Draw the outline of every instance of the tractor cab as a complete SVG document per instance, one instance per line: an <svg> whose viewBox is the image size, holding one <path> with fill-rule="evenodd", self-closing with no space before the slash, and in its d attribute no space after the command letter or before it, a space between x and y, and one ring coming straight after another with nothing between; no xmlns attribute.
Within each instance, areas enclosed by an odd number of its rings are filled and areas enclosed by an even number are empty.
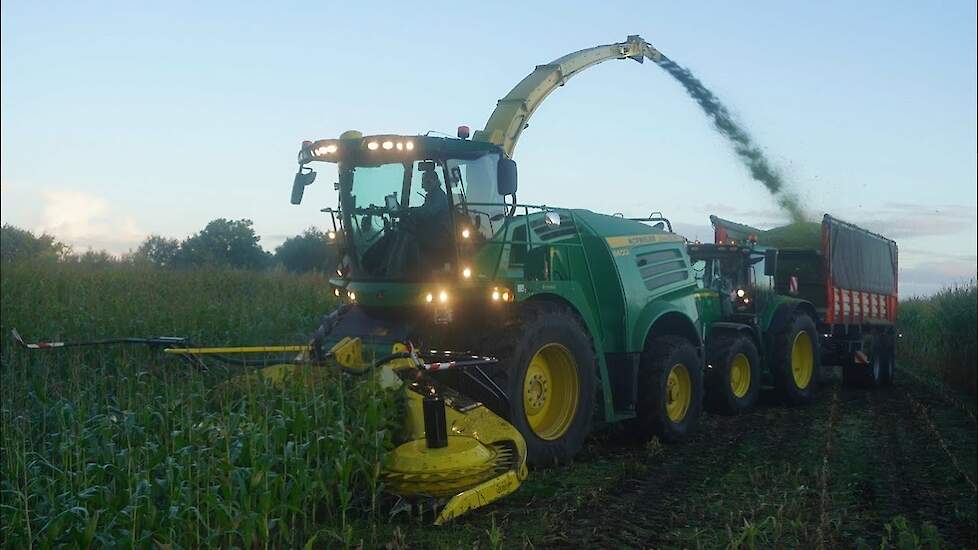
<svg viewBox="0 0 978 550"><path fill-rule="evenodd" d="M345 281L420 282L449 278L462 272L466 254L472 245L491 238L509 209L505 197L516 195L516 164L504 156L500 148L494 144L442 137L382 135L365 137L351 130L337 138L304 143L298 155L299 170L294 179L292 204L301 203L304 187L314 182L315 174L309 164L316 161L336 163L338 172L339 209L324 209L333 216L335 238L339 241L345 257L338 273Z"/></svg>
<svg viewBox="0 0 978 550"><path fill-rule="evenodd" d="M762 249L749 241L739 244L733 242L712 244L694 243L688 244L688 251L695 268L700 285L705 290L716 292L720 300L722 316L726 318L734 316L753 316L756 312L761 310L766 296L773 291L773 278L776 268L778 250L772 248Z"/></svg>

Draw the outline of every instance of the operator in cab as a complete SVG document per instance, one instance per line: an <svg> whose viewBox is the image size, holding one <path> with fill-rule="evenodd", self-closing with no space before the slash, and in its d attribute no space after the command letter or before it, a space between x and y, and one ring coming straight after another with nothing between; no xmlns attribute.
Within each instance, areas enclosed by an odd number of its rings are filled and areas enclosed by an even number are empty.
<svg viewBox="0 0 978 550"><path fill-rule="evenodd" d="M447 193L442 187L442 183L436 171L432 169L422 171L421 185L426 194L422 205L410 209L410 223L415 229L419 247L422 257L428 265L438 265L448 260L451 240L446 238L449 227L449 203Z"/></svg>
<svg viewBox="0 0 978 550"><path fill-rule="evenodd" d="M412 209L412 216L421 223L438 221L439 222L445 220L449 207L447 194L442 188L440 179L436 171L433 169L422 172L422 187L426 194L422 205Z"/></svg>

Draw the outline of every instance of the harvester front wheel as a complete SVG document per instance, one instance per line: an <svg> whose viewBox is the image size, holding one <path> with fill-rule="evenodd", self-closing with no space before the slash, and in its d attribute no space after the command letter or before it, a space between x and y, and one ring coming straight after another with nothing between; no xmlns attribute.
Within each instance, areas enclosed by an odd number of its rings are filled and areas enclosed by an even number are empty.
<svg viewBox="0 0 978 550"><path fill-rule="evenodd" d="M637 405L637 430L643 440L656 436L667 442L680 442L694 431L701 413L703 396L703 377L702 362L696 348L686 339L675 336L660 336L650 341L643 353L639 373L639 393Z"/></svg>
<svg viewBox="0 0 978 550"><path fill-rule="evenodd" d="M706 393L706 401L709 409L723 414L734 415L748 411L756 404L760 391L761 378L759 353L751 339L743 336L721 336L710 349L709 367L705 375Z"/></svg>
<svg viewBox="0 0 978 550"><path fill-rule="evenodd" d="M555 304L525 304L518 325L502 336L503 351L496 356L500 359L499 385L505 391L509 401L507 419L523 435L527 445L528 463L535 465L549 465L568 461L579 451L590 430L595 394L595 358L589 335L575 315L568 309Z"/></svg>
<svg viewBox="0 0 978 550"><path fill-rule="evenodd" d="M820 354L815 323L810 316L797 311L782 332L777 335L773 351L774 355L772 364L773 376L777 392L787 405L798 405L810 403L814 400L816 385L820 369Z"/></svg>

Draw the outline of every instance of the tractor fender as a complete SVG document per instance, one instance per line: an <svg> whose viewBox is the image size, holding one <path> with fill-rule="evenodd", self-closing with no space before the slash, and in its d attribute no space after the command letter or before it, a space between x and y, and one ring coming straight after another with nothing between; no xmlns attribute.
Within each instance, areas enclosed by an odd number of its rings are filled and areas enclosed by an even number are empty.
<svg viewBox="0 0 978 550"><path fill-rule="evenodd" d="M759 335L756 328L743 323L729 322L721 322L713 322L710 327L706 342L708 347L712 345L716 338L723 335L738 336L742 335L748 337L757 346L759 350L762 349Z"/></svg>
<svg viewBox="0 0 978 550"><path fill-rule="evenodd" d="M689 312L678 306L676 302L668 301L653 301L644 308L633 326L633 330L629 343L629 351L639 353L644 350L647 342L653 337L667 335L673 335L685 338L691 342L696 348L701 357L703 356L703 343L699 332Z"/></svg>

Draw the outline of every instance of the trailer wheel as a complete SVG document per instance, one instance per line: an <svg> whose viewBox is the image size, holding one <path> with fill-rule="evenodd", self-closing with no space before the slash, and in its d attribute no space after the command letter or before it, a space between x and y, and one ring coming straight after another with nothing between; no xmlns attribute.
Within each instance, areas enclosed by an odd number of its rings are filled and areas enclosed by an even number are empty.
<svg viewBox="0 0 978 550"><path fill-rule="evenodd" d="M895 340L891 334L887 334L881 340L882 344L881 349L883 362L883 366L881 376L881 386L892 386L894 379L896 349L895 351Z"/></svg>
<svg viewBox="0 0 978 550"><path fill-rule="evenodd" d="M892 355L887 348L886 337L876 334L872 334L868 343L864 342L864 347L870 347L871 351L868 364L848 364L843 367L843 380L846 385L863 388L874 388L892 384L893 372Z"/></svg>
<svg viewBox="0 0 978 550"><path fill-rule="evenodd" d="M694 431L701 413L703 396L703 377L702 362L696 349L688 340L675 336L662 336L653 339L643 351L638 378L637 430L644 440L658 435L662 440L669 442L681 442Z"/></svg>
<svg viewBox="0 0 978 550"><path fill-rule="evenodd" d="M820 368L820 355L815 324L811 317L801 312L796 312L791 321L777 337L773 349L772 372L777 392L787 405L797 405L809 403L814 400L815 390Z"/></svg>
<svg viewBox="0 0 978 550"><path fill-rule="evenodd" d="M594 408L596 368L595 357L587 331L572 311L557 304L531 303L523 306L519 320L511 329L498 335L497 349L502 348L496 355L500 362L495 380L508 396L508 409L502 414L523 436L527 444L528 462L534 465L549 465L567 462L579 451L590 430Z"/></svg>
<svg viewBox="0 0 978 550"><path fill-rule="evenodd" d="M759 354L755 345L750 338L742 336L720 336L712 347L709 362L710 368L705 372L706 402L709 410L731 415L740 414L752 408L757 402L760 391L761 375Z"/></svg>

